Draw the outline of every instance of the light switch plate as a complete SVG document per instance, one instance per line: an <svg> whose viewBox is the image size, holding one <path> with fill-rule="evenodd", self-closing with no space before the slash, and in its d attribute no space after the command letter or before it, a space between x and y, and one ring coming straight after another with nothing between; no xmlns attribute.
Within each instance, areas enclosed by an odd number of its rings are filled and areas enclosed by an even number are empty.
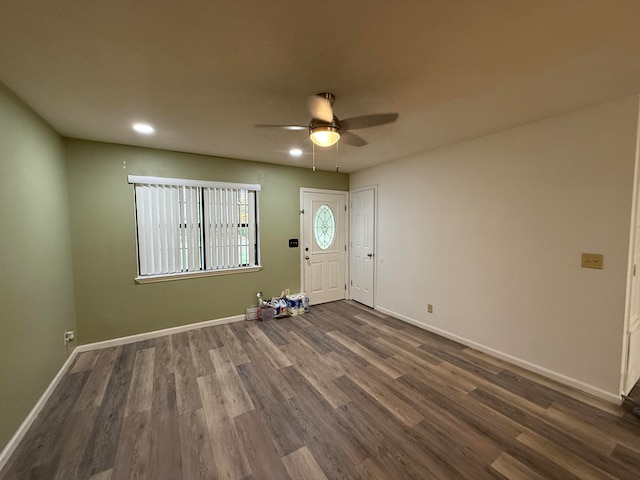
<svg viewBox="0 0 640 480"><path fill-rule="evenodd" d="M581 264L582 268L603 269L603 254L583 253L582 254Z"/></svg>

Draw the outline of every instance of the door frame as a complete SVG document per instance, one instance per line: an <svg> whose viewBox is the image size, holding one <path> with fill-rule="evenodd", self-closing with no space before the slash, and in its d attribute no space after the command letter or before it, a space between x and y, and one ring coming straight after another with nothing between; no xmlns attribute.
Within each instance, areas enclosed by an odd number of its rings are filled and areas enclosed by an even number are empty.
<svg viewBox="0 0 640 480"><path fill-rule="evenodd" d="M368 190L373 190L374 199L373 208L373 220L374 224L373 235L373 250L374 254L373 261L373 281L372 285L373 293L372 297L373 299L373 309L376 310L377 290L377 263L378 265L377 254L378 228L378 185L376 184L359 187L354 189L350 189L349 194L349 213L351 212L352 206L351 198L353 193ZM349 242L348 255L349 267L350 269L351 253L351 242ZM349 278L348 287L349 296L347 297L352 300L351 286L351 282ZM349 222L349 230L351 233L351 225Z"/></svg>
<svg viewBox="0 0 640 480"><path fill-rule="evenodd" d="M638 210L640 206L640 107L637 123L635 160L633 190L632 207L630 227L628 263L624 323L620 384L620 394L625 397L633 386L627 390L627 382L629 374L629 370L631 339L631 308L632 292L634 280L634 268L640 269L640 265L635 266L635 253L636 235L638 224ZM635 274L640 277L640 271ZM640 278L636 281L640 282ZM638 288L640 291L640 283Z"/></svg>
<svg viewBox="0 0 640 480"><path fill-rule="evenodd" d="M300 282L301 292L306 292L306 288L304 274L304 232L304 194L308 193L344 195L346 209L344 217L344 224L342 227L344 231L344 237L345 245L350 246L350 233L349 228L350 224L349 207L348 209L350 198L349 191L343 190L335 190L300 187L299 208L299 239L300 237L299 246ZM349 247L345 252L345 267L344 276L347 287L345 294L345 299L350 299L350 293L349 287L350 283L350 262Z"/></svg>

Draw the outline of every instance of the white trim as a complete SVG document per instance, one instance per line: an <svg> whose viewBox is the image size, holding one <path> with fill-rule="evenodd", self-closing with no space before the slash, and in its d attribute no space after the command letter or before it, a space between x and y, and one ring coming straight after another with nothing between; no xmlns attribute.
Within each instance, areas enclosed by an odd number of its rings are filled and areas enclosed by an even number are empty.
<svg viewBox="0 0 640 480"><path fill-rule="evenodd" d="M262 265L255 265L257 266L245 267L240 267L231 269L217 270L209 270L168 274L157 275L139 276L135 278L136 283L142 284L153 283L177 280L213 276L245 273L256 272L262 269Z"/></svg>
<svg viewBox="0 0 640 480"><path fill-rule="evenodd" d="M300 187L301 192L303 191L309 193L330 194L347 194L350 192L347 190L340 190L320 189L316 188Z"/></svg>
<svg viewBox="0 0 640 480"><path fill-rule="evenodd" d="M242 314L223 318L210 320L158 330L102 341L81 345L75 349L78 353L128 344L150 339L183 332L206 327L231 323L245 320L245 314Z"/></svg>
<svg viewBox="0 0 640 480"><path fill-rule="evenodd" d="M351 236L350 235L350 211L349 207L350 199L350 194L347 190L344 193L345 206L344 229L345 255L344 259L345 263L345 293L344 299L348 299L350 291L348 290L351 282L350 279L350 251L349 246L351 242L350 241Z"/></svg>
<svg viewBox="0 0 640 480"><path fill-rule="evenodd" d="M69 368L79 352L79 347L75 347L60 369L41 396L7 444L0 454L0 473L6 465L11 456L15 451L22 440L43 409L45 405Z"/></svg>
<svg viewBox="0 0 640 480"><path fill-rule="evenodd" d="M261 189L261 184L255 184L231 183L224 182L197 180L161 177L148 176L128 175L128 183L133 184L143 184L162 185L183 186L206 187L216 188L239 189L258 191Z"/></svg>
<svg viewBox="0 0 640 480"><path fill-rule="evenodd" d="M381 312L394 317L428 331L470 347L487 354L546 377L568 386L575 388L617 405L622 404L622 398L615 394L576 379L534 364L459 336L445 331L441 329L424 323L380 306L376 306L375 309Z"/></svg>
<svg viewBox="0 0 640 480"><path fill-rule="evenodd" d="M301 291L305 293L304 270L304 263L305 259L304 244L304 189L300 187L299 210L299 255L300 277L300 283Z"/></svg>

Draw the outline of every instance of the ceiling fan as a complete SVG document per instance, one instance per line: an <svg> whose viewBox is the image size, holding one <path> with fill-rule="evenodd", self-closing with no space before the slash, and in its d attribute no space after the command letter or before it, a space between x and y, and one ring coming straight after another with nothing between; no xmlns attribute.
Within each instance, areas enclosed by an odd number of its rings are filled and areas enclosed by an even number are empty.
<svg viewBox="0 0 640 480"><path fill-rule="evenodd" d="M335 95L331 93L320 93L310 97L309 108L312 118L308 126L298 125L254 125L259 128L280 128L290 130L309 130L309 137L314 144L321 147L327 147L335 144L340 140L344 143L358 147L369 144L365 139L351 132L353 130L373 127L395 122L400 114L396 113L386 113L365 115L339 120L333 111L333 105L335 101Z"/></svg>

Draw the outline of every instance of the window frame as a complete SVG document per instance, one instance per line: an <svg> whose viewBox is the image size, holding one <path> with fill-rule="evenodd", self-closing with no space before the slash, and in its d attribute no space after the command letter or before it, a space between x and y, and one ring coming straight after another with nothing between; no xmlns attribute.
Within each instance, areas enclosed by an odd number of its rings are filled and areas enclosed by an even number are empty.
<svg viewBox="0 0 640 480"><path fill-rule="evenodd" d="M135 234L137 273L135 279L136 283L150 283L202 277L254 272L261 270L260 246L259 193L262 187L258 184L249 184L162 177L133 175L128 175L128 183L133 185ZM136 187L143 185L191 187L199 188L200 199L198 205L198 216L200 220L198 224L198 233L201 243L201 249L198 270L156 274L140 274L141 261L140 256L140 236L138 223L138 208L136 194ZM253 192L255 207L249 207L249 214L254 212L255 220L250 225L255 222L255 243L247 246L255 249L254 256L255 264L232 267L207 269L208 263L206 252L211 226L206 226L204 220L209 207L205 207L204 200L209 194L203 190L212 188L216 189L241 190L249 191L250 198Z"/></svg>

